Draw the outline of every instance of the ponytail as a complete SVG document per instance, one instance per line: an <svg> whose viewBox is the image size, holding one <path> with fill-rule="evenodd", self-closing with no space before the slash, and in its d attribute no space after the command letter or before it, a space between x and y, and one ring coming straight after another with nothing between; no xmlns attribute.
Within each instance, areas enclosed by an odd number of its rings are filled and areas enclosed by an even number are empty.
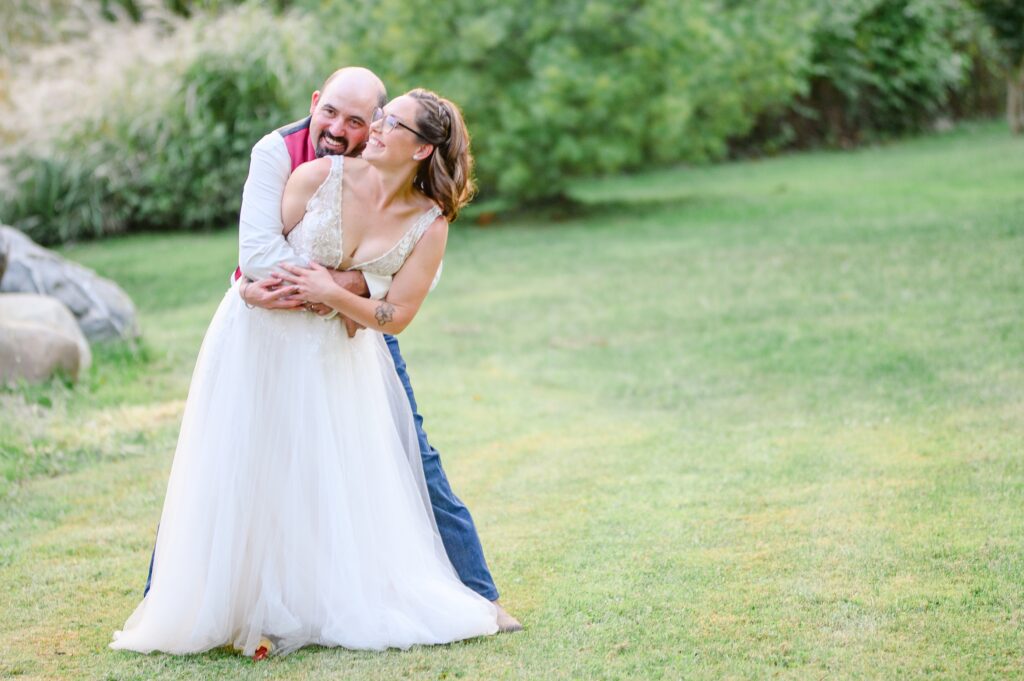
<svg viewBox="0 0 1024 681"><path fill-rule="evenodd" d="M415 180L417 187L440 205L443 214L449 223L454 222L459 212L472 198L476 188L472 175L474 162L470 149L470 137L459 108L452 102L424 89L415 89L406 94L420 102L421 108L415 123L425 139L435 146L433 153L420 164Z"/></svg>

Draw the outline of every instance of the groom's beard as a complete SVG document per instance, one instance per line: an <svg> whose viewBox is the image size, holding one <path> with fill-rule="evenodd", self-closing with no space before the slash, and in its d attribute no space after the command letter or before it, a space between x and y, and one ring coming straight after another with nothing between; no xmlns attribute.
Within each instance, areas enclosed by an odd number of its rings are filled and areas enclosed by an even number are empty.
<svg viewBox="0 0 1024 681"><path fill-rule="evenodd" d="M323 132L315 145L315 156L318 158L333 155L358 156L362 151L364 145L357 147L352 147L347 137L335 137L326 132ZM323 142L325 138L333 145L328 148Z"/></svg>
<svg viewBox="0 0 1024 681"><path fill-rule="evenodd" d="M317 141L315 148L315 154L317 158L322 158L329 155L344 155L348 150L348 139L344 137L335 137L324 131ZM325 139L331 143L332 147L327 147L324 143Z"/></svg>

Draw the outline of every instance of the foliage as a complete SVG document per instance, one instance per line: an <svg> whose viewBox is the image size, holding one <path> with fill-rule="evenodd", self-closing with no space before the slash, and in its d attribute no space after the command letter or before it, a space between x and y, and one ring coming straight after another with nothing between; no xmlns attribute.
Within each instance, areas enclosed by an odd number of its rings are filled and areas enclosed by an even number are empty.
<svg viewBox="0 0 1024 681"><path fill-rule="evenodd" d="M294 15L281 17L249 7L217 17L180 22L172 33L163 37L144 24L126 31L115 44L106 46L100 55L107 63L129 61L108 80L72 79L72 91L40 98L43 103L73 97L81 105L62 126L30 127L8 163L14 172L13 187L0 217L44 244L135 229L207 229L221 226L237 214L251 146L263 133L297 116L314 79L315 65L306 58L302 37L312 30L309 21ZM95 62L83 68L96 69Z"/></svg>
<svg viewBox="0 0 1024 681"><path fill-rule="evenodd" d="M0 56L22 57L26 48L83 38L103 23L118 22L147 22L164 21L169 17L188 17L198 14L227 10L242 3L246 0L4 0L0 5ZM280 10L290 4L289 0L274 0L268 4Z"/></svg>
<svg viewBox="0 0 1024 681"><path fill-rule="evenodd" d="M187 17L205 13L224 11L245 3L247 0L97 0L102 4L103 10L111 15L115 15L118 10L126 13L136 21L141 21L155 8L168 11L178 16ZM268 0L260 3L277 11L284 10L291 4L291 0Z"/></svg>
<svg viewBox="0 0 1024 681"><path fill-rule="evenodd" d="M977 0L979 9L990 26L1000 47L1003 65L1007 78L1007 116L1011 131L1015 134L1024 133L1024 4L1018 0Z"/></svg>
<svg viewBox="0 0 1024 681"><path fill-rule="evenodd" d="M1024 4L1018 0L975 0L979 10L990 26L1001 49L1003 59L1006 67L1010 69L1024 67Z"/></svg>
<svg viewBox="0 0 1024 681"><path fill-rule="evenodd" d="M87 38L93 31L102 30L111 22L139 20L144 14L150 23L164 22L170 15L159 0L6 0L0 4L0 61L17 61L31 58L32 52L39 47L82 40Z"/></svg>
<svg viewBox="0 0 1024 681"><path fill-rule="evenodd" d="M847 142L879 134L899 134L921 129L945 108L950 94L964 84L969 65L969 32L973 19L970 9L958 0L822 0L820 20L815 31L815 47L810 78L810 95L800 103L802 111L809 112L817 135L833 142Z"/></svg>
<svg viewBox="0 0 1024 681"><path fill-rule="evenodd" d="M608 173L659 163L721 158L728 138L746 131L761 110L788 100L801 86L800 74L810 49L805 25L810 16L793 13L789 2L728 3L705 0L644 0L626 4L609 0L481 2L463 0L442 4L429 0L390 0L358 5L342 0L320 4L323 21L339 37L336 63L364 63L379 72L396 93L417 85L435 89L462 105L474 138L482 190L522 200L560 195L571 177Z"/></svg>
<svg viewBox="0 0 1024 681"><path fill-rule="evenodd" d="M288 0L274 4L293 8L280 15L227 0L107 0L102 7L119 21L94 23L87 39L33 54L33 62L10 87L17 112L0 126L10 178L0 216L46 243L144 229L204 229L234 222L250 146L265 132L298 117L309 94L323 76L342 64L365 64L381 74L393 95L416 85L432 88L462 105L472 132L482 194L520 203L563 197L572 180L658 165L716 160L743 143L758 151L810 140L852 144L865 139L920 130L949 109L951 96L963 91L968 73L988 58L977 16L962 0L673 0L448 0ZM90 0L46 0L67 9L97 5ZM75 107L52 107L51 101L74 101Z"/></svg>

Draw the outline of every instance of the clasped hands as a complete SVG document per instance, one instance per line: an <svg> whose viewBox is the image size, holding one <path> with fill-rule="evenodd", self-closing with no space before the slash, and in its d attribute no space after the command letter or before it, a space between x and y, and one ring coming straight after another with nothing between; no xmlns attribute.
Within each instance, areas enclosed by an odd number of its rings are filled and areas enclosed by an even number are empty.
<svg viewBox="0 0 1024 681"><path fill-rule="evenodd" d="M304 309L324 317L334 310L323 302L332 287L339 286L357 295L365 297L370 295L364 278L360 272L330 270L314 262L307 268L281 263L282 272L274 272L263 279L240 286L240 295L247 304L267 309L290 310ZM349 337L353 337L358 330L366 327L339 313L339 317L344 324Z"/></svg>

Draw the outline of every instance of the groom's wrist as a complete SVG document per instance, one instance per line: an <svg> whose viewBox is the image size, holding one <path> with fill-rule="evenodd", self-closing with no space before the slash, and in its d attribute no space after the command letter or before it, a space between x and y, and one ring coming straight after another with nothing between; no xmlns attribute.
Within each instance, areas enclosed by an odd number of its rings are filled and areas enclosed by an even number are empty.
<svg viewBox="0 0 1024 681"><path fill-rule="evenodd" d="M369 290L365 278L361 272L353 270L354 271L331 271L331 275L335 282L342 288L360 297L369 297Z"/></svg>
<svg viewBox="0 0 1024 681"><path fill-rule="evenodd" d="M247 290L252 281L244 276L241 278L241 282L239 286L239 294L243 302L246 306L251 307L251 306L247 297Z"/></svg>

